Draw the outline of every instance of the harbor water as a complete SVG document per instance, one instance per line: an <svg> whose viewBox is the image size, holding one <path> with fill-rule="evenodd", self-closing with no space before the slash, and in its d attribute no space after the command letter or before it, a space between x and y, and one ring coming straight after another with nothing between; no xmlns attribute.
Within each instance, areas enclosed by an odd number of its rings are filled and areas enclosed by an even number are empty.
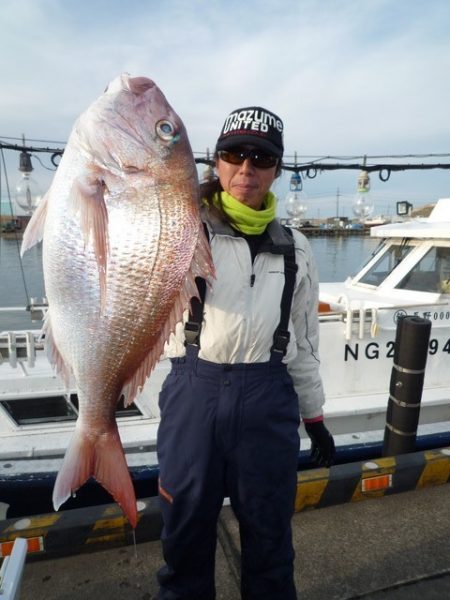
<svg viewBox="0 0 450 600"><path fill-rule="evenodd" d="M42 299L45 295L45 290L42 269L42 248L41 243L30 250L20 260L20 240L0 237L0 307L25 307L29 304L30 298ZM354 235L325 237L316 236L309 238L317 263L320 282L341 281L356 273L378 244L378 240L368 236ZM15 329L22 329L39 328L41 323L31 323L29 317L11 313L0 312L0 331Z"/></svg>

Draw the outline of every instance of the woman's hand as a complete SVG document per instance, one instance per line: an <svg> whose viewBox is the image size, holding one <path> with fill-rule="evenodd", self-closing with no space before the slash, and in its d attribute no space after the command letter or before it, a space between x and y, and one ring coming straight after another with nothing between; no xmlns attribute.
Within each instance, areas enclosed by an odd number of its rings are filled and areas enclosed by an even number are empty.
<svg viewBox="0 0 450 600"><path fill-rule="evenodd" d="M318 466L330 467L332 465L335 454L335 445L333 437L325 426L323 421L318 421L314 422L303 422L307 433L311 440L311 453L310 455L313 462Z"/></svg>

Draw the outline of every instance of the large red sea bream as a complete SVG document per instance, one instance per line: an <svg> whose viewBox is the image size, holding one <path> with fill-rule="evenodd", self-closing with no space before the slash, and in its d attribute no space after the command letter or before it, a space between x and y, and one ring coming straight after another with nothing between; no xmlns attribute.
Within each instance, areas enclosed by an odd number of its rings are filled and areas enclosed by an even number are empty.
<svg viewBox="0 0 450 600"><path fill-rule="evenodd" d="M122 508L134 528L137 522L136 499L115 420L115 409L121 394L131 403L162 353L164 344L196 292L195 276L210 277L214 270L199 216L197 172L185 128L155 83L149 79L124 74L113 81L102 95L77 120L50 188L27 227L22 246L22 253L42 239L45 286L49 307L44 328L51 359L67 382L73 373L79 396L79 418L54 488L53 501L57 510L91 475L106 488Z"/></svg>

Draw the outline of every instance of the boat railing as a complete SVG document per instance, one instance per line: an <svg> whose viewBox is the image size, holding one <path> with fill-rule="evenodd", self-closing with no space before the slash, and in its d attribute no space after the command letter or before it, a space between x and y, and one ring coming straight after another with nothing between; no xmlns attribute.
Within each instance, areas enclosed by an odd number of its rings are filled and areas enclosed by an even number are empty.
<svg viewBox="0 0 450 600"><path fill-rule="evenodd" d="M13 368L17 367L18 362L26 362L29 367L34 367L36 358L36 351L44 349L44 337L40 330L14 331L4 330L0 332L0 366L4 361L8 361ZM48 309L48 303L45 297L41 299L32 297L28 306L12 306L0 307L0 314L12 314L30 312L30 318L32 322L42 322Z"/></svg>
<svg viewBox="0 0 450 600"><path fill-rule="evenodd" d="M345 306L340 310L334 310L324 313L319 313L319 322L342 322L345 327L345 337L347 341L353 337L354 325L358 330L358 339L364 339L367 329L373 339L378 333L378 308L370 307L366 307L362 304L356 307L351 307L346 297L344 302Z"/></svg>
<svg viewBox="0 0 450 600"><path fill-rule="evenodd" d="M343 323L345 328L345 337L346 341L351 340L355 335L361 340L365 338L368 333L372 339L378 336L380 330L378 321L380 313L387 311L398 310L399 307L389 306L381 306L375 307L366 305L364 301L349 300L349 297L343 295L341 299L343 306L341 310L333 310L326 313L319 313L319 322L334 322L339 321ZM423 302L419 303L405 305L405 310L409 310L426 307ZM446 307L448 310L449 302L437 302L432 304L434 312L439 307Z"/></svg>
<svg viewBox="0 0 450 600"><path fill-rule="evenodd" d="M40 331L31 331L15 332L11 331L0 334L0 366L4 361L8 361L13 368L17 367L17 361L26 362L29 367L33 367L35 364L37 350L43 350L44 346L44 342L43 337Z"/></svg>

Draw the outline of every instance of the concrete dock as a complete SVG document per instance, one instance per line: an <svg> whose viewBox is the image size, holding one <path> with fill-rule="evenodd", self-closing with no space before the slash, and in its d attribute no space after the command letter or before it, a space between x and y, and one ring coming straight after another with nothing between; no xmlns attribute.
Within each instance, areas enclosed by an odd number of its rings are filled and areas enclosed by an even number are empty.
<svg viewBox="0 0 450 600"><path fill-rule="evenodd" d="M303 600L347 600L361 598L368 600L429 600L450 598L450 485L444 484L382 497L303 511L295 515L293 521L294 541L296 552L296 580L299 598ZM157 596L156 571L163 564L159 540L121 547L49 560L27 561L22 580L21 600L154 600ZM237 524L230 507L224 507L219 521L216 577L217 587L217 600L239 600L239 541Z"/></svg>

